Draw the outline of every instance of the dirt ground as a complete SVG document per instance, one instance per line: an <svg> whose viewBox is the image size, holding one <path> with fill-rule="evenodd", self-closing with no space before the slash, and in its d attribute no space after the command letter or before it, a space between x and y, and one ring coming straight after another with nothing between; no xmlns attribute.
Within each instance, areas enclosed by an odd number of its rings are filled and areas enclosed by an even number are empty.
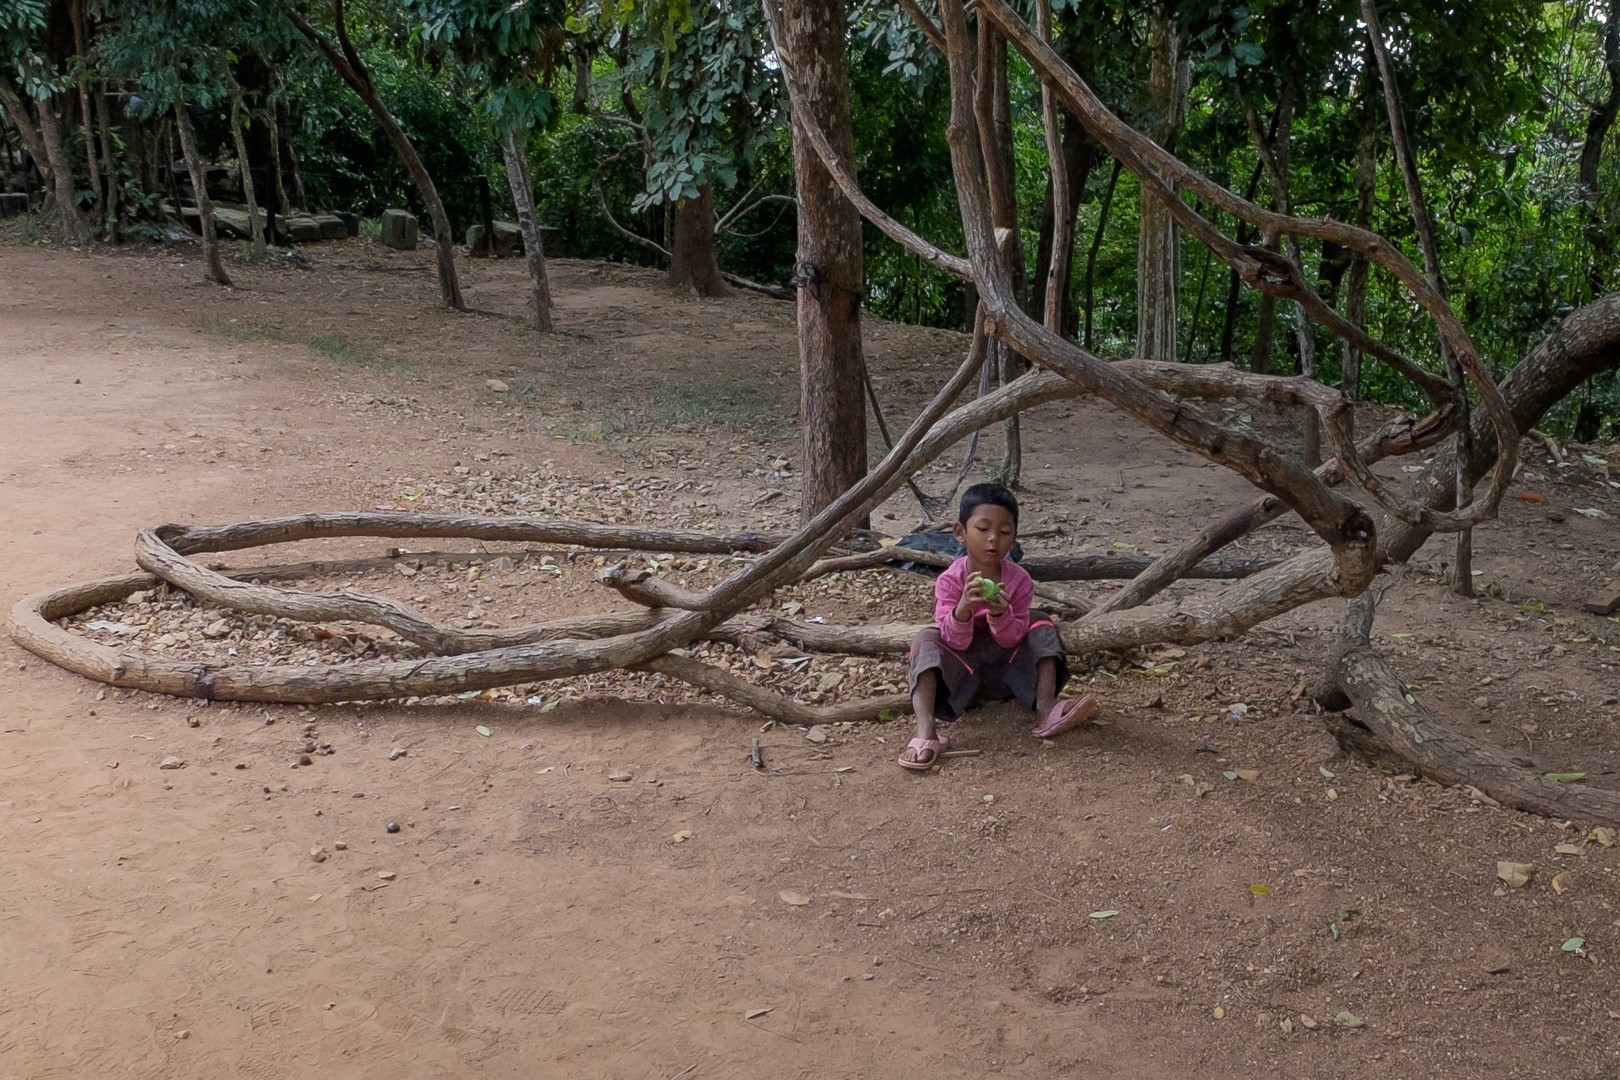
<svg viewBox="0 0 1620 1080"><path fill-rule="evenodd" d="M0 1075L7 1077L872 1077L1565 1077L1620 1076L1620 849L1584 842L1591 823L1535 819L1339 753L1299 694L1338 610L1321 603L1230 644L1076 660L1106 722L1045 745L1012 709L977 711L954 730L954 745L983 750L921 777L896 768L904 722L839 729L825 743L649 678L604 676L473 699L310 709L208 705L104 689L0 643ZM789 523L798 513L791 308L760 297L676 302L644 270L554 262L558 332L542 342L523 328L520 265L466 263L473 316L437 310L429 262L356 241L322 250L307 268L236 266L237 291L201 285L193 252L75 254L0 246L0 598L128 569L137 527L381 506L735 527ZM1483 599L1459 600L1439 585L1439 544L1394 577L1374 638L1437 713L1542 768L1620 787L1620 620L1582 613L1581 601L1620 573L1620 452L1573 447L1562 465L1532 444L1500 520L1476 537ZM1245 495L1242 485L1091 403L1039 409L1027 423L1024 529L1052 530L1032 551L1161 551ZM560 553L480 577L461 567L348 579L472 624L620 606ZM879 390L903 419L960 357L958 335L871 323L868 346ZM883 570L777 598L833 618L927 619L928 581ZM818 658L784 685L813 696L892 683L896 666ZM307 645L280 631L232 624L240 656ZM175 602L171 640L132 639L154 649L217 648ZM1295 551L1309 535L1280 521L1241 547L1247 553ZM265 554L275 559L380 553L386 542L340 541ZM918 522L904 495L873 520L896 535ZM1522 889L1498 880L1497 861L1535 864ZM701 581L720 564L671 568ZM756 735L771 769L749 768ZM298 766L306 740L331 747ZM924 477L941 488L954 461Z"/></svg>

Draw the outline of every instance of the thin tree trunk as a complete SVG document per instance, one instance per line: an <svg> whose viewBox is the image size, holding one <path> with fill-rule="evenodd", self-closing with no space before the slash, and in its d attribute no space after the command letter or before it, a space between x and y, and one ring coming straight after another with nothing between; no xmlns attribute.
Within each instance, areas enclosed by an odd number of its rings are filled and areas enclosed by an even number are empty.
<svg viewBox="0 0 1620 1080"><path fill-rule="evenodd" d="M807 521L855 484L867 469L867 413L862 391L865 366L861 327L861 300L864 276L861 218L856 208L846 199L805 133L807 120L823 132L837 158L853 173L855 162L846 52L846 12L843 0L783 0L779 40L793 85L792 145L799 207L796 261L802 274L797 299L802 447L802 518Z"/></svg>
<svg viewBox="0 0 1620 1080"><path fill-rule="evenodd" d="M1030 307L1019 225L1006 43L991 27L980 26L977 42L977 81L974 104L990 197L991 223L995 233L999 257L1020 307ZM1004 421L1004 452L1002 461L995 471L995 479L1009 487L1019 486L1022 450L1020 417L1015 414ZM1028 362L1000 341L991 345L991 360L1001 386L1006 384L1026 370Z"/></svg>
<svg viewBox="0 0 1620 1080"><path fill-rule="evenodd" d="M1374 0L1361 0L1362 15L1381 78L1392 141L1407 193L1415 228L1422 252L1425 274L1443 299L1447 290L1439 260L1433 220L1426 202L1406 126L1395 70L1383 38ZM1459 509L1471 503L1473 490L1472 477L1467 465L1472 456L1468 443L1471 429L1466 376L1454 353L1442 341L1442 353L1449 378L1457 394L1459 425L1454 441L1457 462L1455 498ZM1472 529L1463 529L1457 534L1452 585L1453 592L1463 596L1474 596L1471 563Z"/></svg>
<svg viewBox="0 0 1620 1080"><path fill-rule="evenodd" d="M443 304L455 310L466 310L454 262L454 239L449 220L432 178L410 140L379 95L367 69L349 41L343 0L332 0L334 24L338 39L337 46L330 42L295 11L284 6L283 11L303 35L315 45L372 112L416 186L429 214L434 228L438 277ZM295 186L300 187L299 198L303 197L294 157Z"/></svg>
<svg viewBox="0 0 1620 1080"><path fill-rule="evenodd" d="M242 124L242 88L230 72L226 71L225 75L230 101L230 123L242 181L242 185L250 223L253 257L257 261L263 261L267 256L265 230L265 224L260 215Z"/></svg>
<svg viewBox="0 0 1620 1080"><path fill-rule="evenodd" d="M80 59L77 87L81 106L81 118L89 180L94 192L92 221L98 229L105 220L105 206L101 181L102 172L97 158L94 117L88 83L84 73L84 65L89 62L88 41L83 0L69 0L68 6L74 41L75 52Z"/></svg>
<svg viewBox="0 0 1620 1080"><path fill-rule="evenodd" d="M1182 358L1184 362L1193 362L1193 355L1196 349L1204 310L1204 302L1213 263L1213 254L1207 247L1204 253L1203 266L1200 274L1186 348Z"/></svg>
<svg viewBox="0 0 1620 1080"><path fill-rule="evenodd" d="M710 297L725 297L731 292L719 269L716 251L712 185L704 184L696 197L680 199L675 206L670 265L666 277L666 284L678 293Z"/></svg>
<svg viewBox="0 0 1620 1080"><path fill-rule="evenodd" d="M193 128L185 104L176 104L174 112L183 153L193 188L201 226L206 270L208 279L218 284L229 287L232 283L221 261L211 201L206 190L206 179Z"/></svg>
<svg viewBox="0 0 1620 1080"><path fill-rule="evenodd" d="M106 212L106 222L111 240L115 243L121 240L122 218L122 208L120 194L119 173L112 135L110 117L110 101L104 82L99 84L95 99L99 136L101 148L100 162L103 172L102 182Z"/></svg>
<svg viewBox="0 0 1620 1080"><path fill-rule="evenodd" d="M540 233L534 210L533 194L527 159L527 130L521 132L515 128L507 133L503 148L506 170L520 229L523 235L530 280L531 318L536 330L542 332L553 330L552 305Z"/></svg>
<svg viewBox="0 0 1620 1080"><path fill-rule="evenodd" d="M1246 120L1262 166L1268 174L1275 208L1282 214L1292 216L1289 170L1291 158L1294 109L1298 83L1297 73L1291 68L1278 100L1273 135L1268 139L1256 109L1251 104L1245 107ZM1301 374L1307 378L1315 379L1315 344L1311 334L1310 321L1303 305L1297 301L1293 303L1294 325ZM1311 468L1320 463L1320 418L1313 409L1301 412L1302 442L1302 458ZM1287 241L1289 257L1296 266L1303 266L1301 249L1296 237L1290 236Z"/></svg>
<svg viewBox="0 0 1620 1080"><path fill-rule="evenodd" d="M1357 201L1355 225L1370 231L1376 190L1378 130L1377 112L1369 100L1364 106L1363 125L1358 145L1355 178ZM1366 320L1366 298L1370 264L1364 255L1354 253L1348 274L1344 312L1346 319L1354 325L1364 329ZM1343 350L1342 390L1354 401L1361 397L1362 349L1341 338Z"/></svg>
<svg viewBox="0 0 1620 1080"><path fill-rule="evenodd" d="M81 246L88 244L90 237L89 230L75 202L76 190L71 167L65 148L61 122L53 98L38 102L41 135L46 156L49 162L55 197L62 224L64 238L70 245Z"/></svg>
<svg viewBox="0 0 1620 1080"><path fill-rule="evenodd" d="M1602 211L1599 169L1608 134L1620 113L1620 0L1610 0L1603 41L1604 66L1609 78L1609 91L1605 99L1592 105L1589 114L1578 167L1578 186L1588 214L1586 235L1593 252L1589 281L1593 298L1603 295L1614 269L1614 225Z"/></svg>
<svg viewBox="0 0 1620 1080"><path fill-rule="evenodd" d="M1141 196L1137 273L1138 320L1134 355L1147 359L1174 360L1177 353L1179 262L1179 232L1167 209L1144 191ZM1160 146L1170 147L1184 122L1190 76L1190 59L1182 48L1181 29L1170 11L1157 11L1151 18L1147 94L1148 108L1156 113L1142 127Z"/></svg>
<svg viewBox="0 0 1620 1080"><path fill-rule="evenodd" d="M1270 295L1262 295L1257 314L1257 327L1251 351L1249 369L1256 374L1267 374L1271 373L1276 319L1276 298Z"/></svg>
<svg viewBox="0 0 1620 1080"><path fill-rule="evenodd" d="M1040 312L1047 327L1061 335L1073 248L1074 226L1078 201L1071 196L1070 147L1079 145L1078 132L1069 131L1070 139L1066 146L1057 100L1049 83L1041 82L1043 127L1050 169L1048 206L1051 212L1050 238L1041 237L1047 252ZM1052 37L1052 16L1050 0L1037 0L1037 29L1043 40L1050 42ZM1077 185L1083 188L1083 176Z"/></svg>
<svg viewBox="0 0 1620 1080"><path fill-rule="evenodd" d="M284 178L282 155L283 150L278 119L279 103L272 98L266 110L266 118L271 146L271 154L274 209L279 214L285 215L290 209Z"/></svg>
<svg viewBox="0 0 1620 1080"><path fill-rule="evenodd" d="M1082 345L1089 351L1094 347L1094 325L1095 273L1098 256L1105 236L1113 198L1122 168L1121 162L1115 159L1102 199L1097 225L1087 255L1084 284Z"/></svg>

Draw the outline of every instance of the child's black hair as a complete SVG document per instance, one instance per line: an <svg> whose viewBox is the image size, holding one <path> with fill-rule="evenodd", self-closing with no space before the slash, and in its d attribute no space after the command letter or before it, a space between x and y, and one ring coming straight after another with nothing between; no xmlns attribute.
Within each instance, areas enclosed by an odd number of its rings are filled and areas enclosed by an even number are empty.
<svg viewBox="0 0 1620 1080"><path fill-rule="evenodd" d="M981 483L969 487L962 495L959 513L959 522L965 525L976 508L986 505L995 505L1006 509L1012 516L1015 528L1018 524L1019 506L1013 492L1003 485L992 483Z"/></svg>

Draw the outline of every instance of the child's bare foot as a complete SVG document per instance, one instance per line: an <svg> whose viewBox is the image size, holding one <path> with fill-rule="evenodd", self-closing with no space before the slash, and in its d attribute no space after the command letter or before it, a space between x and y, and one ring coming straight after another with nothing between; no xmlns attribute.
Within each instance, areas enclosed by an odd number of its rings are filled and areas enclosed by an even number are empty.
<svg viewBox="0 0 1620 1080"><path fill-rule="evenodd" d="M1041 721L1031 732L1035 738L1053 738L1080 725L1097 714L1099 707L1097 701L1088 694L1077 698L1062 699L1054 703Z"/></svg>

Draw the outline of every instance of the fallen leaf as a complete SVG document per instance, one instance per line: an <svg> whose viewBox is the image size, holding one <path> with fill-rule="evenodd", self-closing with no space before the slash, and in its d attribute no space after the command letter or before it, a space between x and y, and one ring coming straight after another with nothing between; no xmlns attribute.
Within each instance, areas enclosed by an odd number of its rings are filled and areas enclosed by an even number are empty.
<svg viewBox="0 0 1620 1080"><path fill-rule="evenodd" d="M1300 1018L1300 1022L1302 1026L1309 1030L1314 1030L1319 1026L1319 1022L1314 1018L1307 1014L1301 1014Z"/></svg>
<svg viewBox="0 0 1620 1080"><path fill-rule="evenodd" d="M1326 792L1326 798L1330 801L1335 801L1339 798L1337 790L1329 787Z"/></svg>
<svg viewBox="0 0 1620 1080"><path fill-rule="evenodd" d="M1239 769L1234 771L1238 778L1250 783L1257 782L1260 776L1260 771L1256 769Z"/></svg>
<svg viewBox="0 0 1620 1080"><path fill-rule="evenodd" d="M539 710L543 713L547 713L557 708L561 701L561 698L554 698L547 701Z"/></svg>
<svg viewBox="0 0 1620 1080"><path fill-rule="evenodd" d="M774 1007L767 1007L747 1010L744 1015L744 1020L752 1020L766 1015L773 1011Z"/></svg>
<svg viewBox="0 0 1620 1080"><path fill-rule="evenodd" d="M1580 844L1566 842L1555 845L1555 852L1559 854L1568 855L1580 855L1584 854L1584 847Z"/></svg>
<svg viewBox="0 0 1620 1080"><path fill-rule="evenodd" d="M1571 872L1565 871L1557 874L1551 879L1551 885L1555 893L1560 894L1564 893L1570 886L1573 876Z"/></svg>
<svg viewBox="0 0 1620 1080"><path fill-rule="evenodd" d="M1335 1023L1348 1028L1356 1028L1364 1025L1364 1021L1349 1011L1341 1011L1335 1015L1334 1019Z"/></svg>
<svg viewBox="0 0 1620 1080"><path fill-rule="evenodd" d="M323 894L319 893L309 895L308 900L311 902L317 901L322 898Z"/></svg>
<svg viewBox="0 0 1620 1080"><path fill-rule="evenodd" d="M1497 861L1497 876L1512 888L1520 888L1527 884L1533 877L1535 873L1535 868L1533 864L1528 864L1505 861Z"/></svg>
<svg viewBox="0 0 1620 1080"><path fill-rule="evenodd" d="M1519 494L1518 498L1528 503L1545 503L1547 500L1546 496L1538 492L1530 491L1526 491Z"/></svg>
<svg viewBox="0 0 1620 1080"><path fill-rule="evenodd" d="M1207 782L1199 781L1194 787L1194 792L1195 796L1200 798L1214 790L1214 786Z"/></svg>
<svg viewBox="0 0 1620 1080"><path fill-rule="evenodd" d="M684 842L692 838L693 834L692 830L680 830L673 835L672 839L674 843L679 844Z"/></svg>
<svg viewBox="0 0 1620 1080"><path fill-rule="evenodd" d="M1597 508L1581 508L1577 507L1573 508L1576 513L1589 518L1598 519L1606 519L1610 516L1604 511Z"/></svg>
<svg viewBox="0 0 1620 1080"><path fill-rule="evenodd" d="M1571 953L1576 952L1584 948L1586 944L1586 940L1582 937L1577 936L1566 939L1561 946L1562 951Z"/></svg>
<svg viewBox="0 0 1620 1080"><path fill-rule="evenodd" d="M1234 781L1238 779L1238 772L1227 770L1222 773L1224 778L1230 781Z"/></svg>
<svg viewBox="0 0 1620 1080"><path fill-rule="evenodd" d="M1331 779L1336 779L1336 774L1325 767L1319 765L1319 772L1324 778Z"/></svg>
<svg viewBox="0 0 1620 1080"><path fill-rule="evenodd" d="M1278 1025L1280 1030L1285 1034L1292 1034L1294 1026L1292 1020L1288 1018L1284 1018Z"/></svg>
<svg viewBox="0 0 1620 1080"><path fill-rule="evenodd" d="M1596 843L1606 848L1613 847L1620 841L1620 837L1615 829L1601 826L1592 829L1585 838L1586 843Z"/></svg>
<svg viewBox="0 0 1620 1080"><path fill-rule="evenodd" d="M480 736L489 737L492 735L491 729L485 725L478 725L475 729Z"/></svg>
<svg viewBox="0 0 1620 1080"><path fill-rule="evenodd" d="M806 906L810 904L811 898L801 893L789 890L784 890L779 893L779 897L783 902L793 906Z"/></svg>
<svg viewBox="0 0 1620 1080"><path fill-rule="evenodd" d="M1121 911L1114 909L1103 909L1105 910L1094 911L1089 914L1089 918L1101 920L1114 917L1119 915Z"/></svg>
<svg viewBox="0 0 1620 1080"><path fill-rule="evenodd" d="M1262 883L1256 883L1249 886L1249 890L1251 894L1257 897L1267 897L1272 895L1272 890L1269 885Z"/></svg>
<svg viewBox="0 0 1620 1080"><path fill-rule="evenodd" d="M828 734L826 725L818 725L811 726L805 736L808 741L817 744L825 743L828 738Z"/></svg>
<svg viewBox="0 0 1620 1080"><path fill-rule="evenodd" d="M849 900L862 901L875 901L877 897L865 894L833 890L830 894L837 898Z"/></svg>
<svg viewBox="0 0 1620 1080"><path fill-rule="evenodd" d="M1583 781L1586 776L1586 772L1563 772L1561 773L1548 773L1544 774L1545 778L1560 783L1575 783Z"/></svg>
<svg viewBox="0 0 1620 1080"><path fill-rule="evenodd" d="M486 380L486 386L492 391L498 393L504 393L509 391L509 385L501 379L490 378Z"/></svg>
<svg viewBox="0 0 1620 1080"><path fill-rule="evenodd" d="M841 766L834 769L834 773L848 773L854 771L855 767L853 766Z"/></svg>

